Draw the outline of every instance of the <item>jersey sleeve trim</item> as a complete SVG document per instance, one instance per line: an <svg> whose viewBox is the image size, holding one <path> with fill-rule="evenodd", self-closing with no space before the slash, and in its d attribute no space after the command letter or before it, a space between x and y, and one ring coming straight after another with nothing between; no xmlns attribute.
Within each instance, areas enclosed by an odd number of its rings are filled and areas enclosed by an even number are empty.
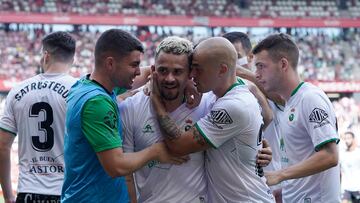
<svg viewBox="0 0 360 203"><path fill-rule="evenodd" d="M122 147L121 143L118 143L118 145L108 146L97 147L94 151L97 153L105 151L110 150L117 148L121 148ZM116 144L115 142L114 144Z"/></svg>
<svg viewBox="0 0 360 203"><path fill-rule="evenodd" d="M324 146L326 144L331 142L335 142L337 145L339 143L340 139L336 138L334 138L324 141L316 146L315 145L315 150L316 152L320 150L320 148Z"/></svg>
<svg viewBox="0 0 360 203"><path fill-rule="evenodd" d="M15 136L18 134L14 132L13 132L2 127L0 127L0 129Z"/></svg>
<svg viewBox="0 0 360 203"><path fill-rule="evenodd" d="M196 128L200 133L209 145L210 145L214 148L217 149L217 148L208 138L198 125L196 122L195 126Z"/></svg>

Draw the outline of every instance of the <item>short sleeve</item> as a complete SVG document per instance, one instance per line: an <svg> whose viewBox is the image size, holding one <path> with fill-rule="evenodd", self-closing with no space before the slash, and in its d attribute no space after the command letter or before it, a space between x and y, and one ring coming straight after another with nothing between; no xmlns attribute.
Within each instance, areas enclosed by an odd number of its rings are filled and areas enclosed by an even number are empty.
<svg viewBox="0 0 360 203"><path fill-rule="evenodd" d="M305 94L302 107L304 116L305 127L313 143L315 150L318 151L324 144L335 141L337 144L339 141L336 125L336 119L335 114L330 102L326 96L321 94L318 92L313 92L310 94Z"/></svg>
<svg viewBox="0 0 360 203"><path fill-rule="evenodd" d="M132 119L133 116L129 116L131 115L135 115L130 112L132 110L133 110L131 103L128 98L127 100L123 101L118 104L121 120L122 124L123 142L123 148L124 152L134 152L134 134L132 124L133 124Z"/></svg>
<svg viewBox="0 0 360 203"><path fill-rule="evenodd" d="M13 91L10 91L10 92L7 97L5 103L4 112L1 112L0 126L0 130L1 129L12 134L16 135L17 131L17 125L15 117L15 113L13 108L14 102L17 102L16 98L14 96Z"/></svg>
<svg viewBox="0 0 360 203"><path fill-rule="evenodd" d="M119 118L117 106L113 100L109 97L102 95L100 95L88 100L85 104L82 110L82 130L85 136L94 150L94 151L99 152L119 147L121 147L122 143L119 128Z"/></svg>
<svg viewBox="0 0 360 203"><path fill-rule="evenodd" d="M229 99L224 99L224 100L216 102L210 112L204 117L199 120L195 125L197 129L204 138L212 147L217 148L219 147L228 140L241 133L242 130L247 130L249 121L249 115L246 108L239 108L239 105L234 105L233 101Z"/></svg>

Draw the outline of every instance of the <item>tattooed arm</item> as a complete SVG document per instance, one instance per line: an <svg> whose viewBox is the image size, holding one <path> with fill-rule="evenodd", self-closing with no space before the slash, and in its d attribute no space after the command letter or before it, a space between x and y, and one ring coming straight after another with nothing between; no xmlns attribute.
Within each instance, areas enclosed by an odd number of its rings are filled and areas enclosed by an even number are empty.
<svg viewBox="0 0 360 203"><path fill-rule="evenodd" d="M194 125L189 131L182 132L172 119L166 114L163 115L159 115L158 118L159 124L164 132L165 136L165 142L169 150L173 155L177 156L181 156L200 151L203 151L211 147L200 133Z"/></svg>
<svg viewBox="0 0 360 203"><path fill-rule="evenodd" d="M173 155L178 156L182 156L191 153L205 150L211 147L205 140L200 133L194 126L189 130L185 132L182 132L175 122L171 119L166 111L163 103L159 95L157 87L153 83L153 91L151 94L151 101L157 115L158 120L165 137L165 142L169 150ZM154 74L153 77L157 77Z"/></svg>

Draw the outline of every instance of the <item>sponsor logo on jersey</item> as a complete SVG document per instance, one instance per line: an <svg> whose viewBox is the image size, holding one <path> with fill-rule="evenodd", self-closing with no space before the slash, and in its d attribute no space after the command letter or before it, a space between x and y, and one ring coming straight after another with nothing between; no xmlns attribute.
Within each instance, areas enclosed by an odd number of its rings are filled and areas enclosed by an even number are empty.
<svg viewBox="0 0 360 203"><path fill-rule="evenodd" d="M148 168L151 168L159 164L160 164L160 162L156 160L153 160L151 161L147 164Z"/></svg>
<svg viewBox="0 0 360 203"><path fill-rule="evenodd" d="M285 151L285 143L283 138L281 138L280 141L280 149L281 151Z"/></svg>
<svg viewBox="0 0 360 203"><path fill-rule="evenodd" d="M222 129L223 129L223 127L218 125L221 124L232 124L233 122L232 118L230 116L225 109L219 109L221 110L211 111L210 114L211 118L210 119L214 126L215 125L217 128Z"/></svg>
<svg viewBox="0 0 360 203"><path fill-rule="evenodd" d="M64 172L64 168L63 163L59 162L60 161L56 159L59 157L45 156L39 156L37 157L33 157L30 159L30 163L28 167L29 167L28 172L34 174L44 175L59 174L63 174Z"/></svg>
<svg viewBox="0 0 360 203"><path fill-rule="evenodd" d="M145 133L154 133L154 130L153 130L151 125L149 124L147 124L143 127L142 132Z"/></svg>
<svg viewBox="0 0 360 203"><path fill-rule="evenodd" d="M106 116L104 118L104 123L112 129L114 129L116 127L117 119L116 114L112 111L108 111Z"/></svg>
<svg viewBox="0 0 360 203"><path fill-rule="evenodd" d="M153 161L150 161L147 165L149 169L154 168L154 167L157 168L161 169L168 170L171 168L172 164L170 164L160 163L160 162L156 160L151 160Z"/></svg>
<svg viewBox="0 0 360 203"><path fill-rule="evenodd" d="M309 121L318 124L314 126L314 129L330 123L328 120L328 113L325 111L319 108L314 108L309 116Z"/></svg>

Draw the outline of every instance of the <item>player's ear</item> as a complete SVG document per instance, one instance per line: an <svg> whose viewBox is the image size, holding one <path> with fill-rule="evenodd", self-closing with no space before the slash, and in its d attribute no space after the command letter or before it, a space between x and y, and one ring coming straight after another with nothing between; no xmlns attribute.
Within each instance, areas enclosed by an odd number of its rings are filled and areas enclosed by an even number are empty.
<svg viewBox="0 0 360 203"><path fill-rule="evenodd" d="M220 70L219 71L220 75L222 75L228 72L228 68L229 69L227 64L222 63L221 65L220 63Z"/></svg>
<svg viewBox="0 0 360 203"><path fill-rule="evenodd" d="M281 69L286 70L289 68L289 62L284 56L282 59L281 57L279 64L280 62Z"/></svg>
<svg viewBox="0 0 360 203"><path fill-rule="evenodd" d="M47 51L44 51L44 62L45 64L49 63L51 54Z"/></svg>
<svg viewBox="0 0 360 203"><path fill-rule="evenodd" d="M107 57L106 57L104 61L104 66L105 64L106 69L111 70L112 70L115 65L115 61L113 57L109 56Z"/></svg>
<svg viewBox="0 0 360 203"><path fill-rule="evenodd" d="M247 55L247 60L249 65L251 65L252 62L254 57L254 54L251 53Z"/></svg>

